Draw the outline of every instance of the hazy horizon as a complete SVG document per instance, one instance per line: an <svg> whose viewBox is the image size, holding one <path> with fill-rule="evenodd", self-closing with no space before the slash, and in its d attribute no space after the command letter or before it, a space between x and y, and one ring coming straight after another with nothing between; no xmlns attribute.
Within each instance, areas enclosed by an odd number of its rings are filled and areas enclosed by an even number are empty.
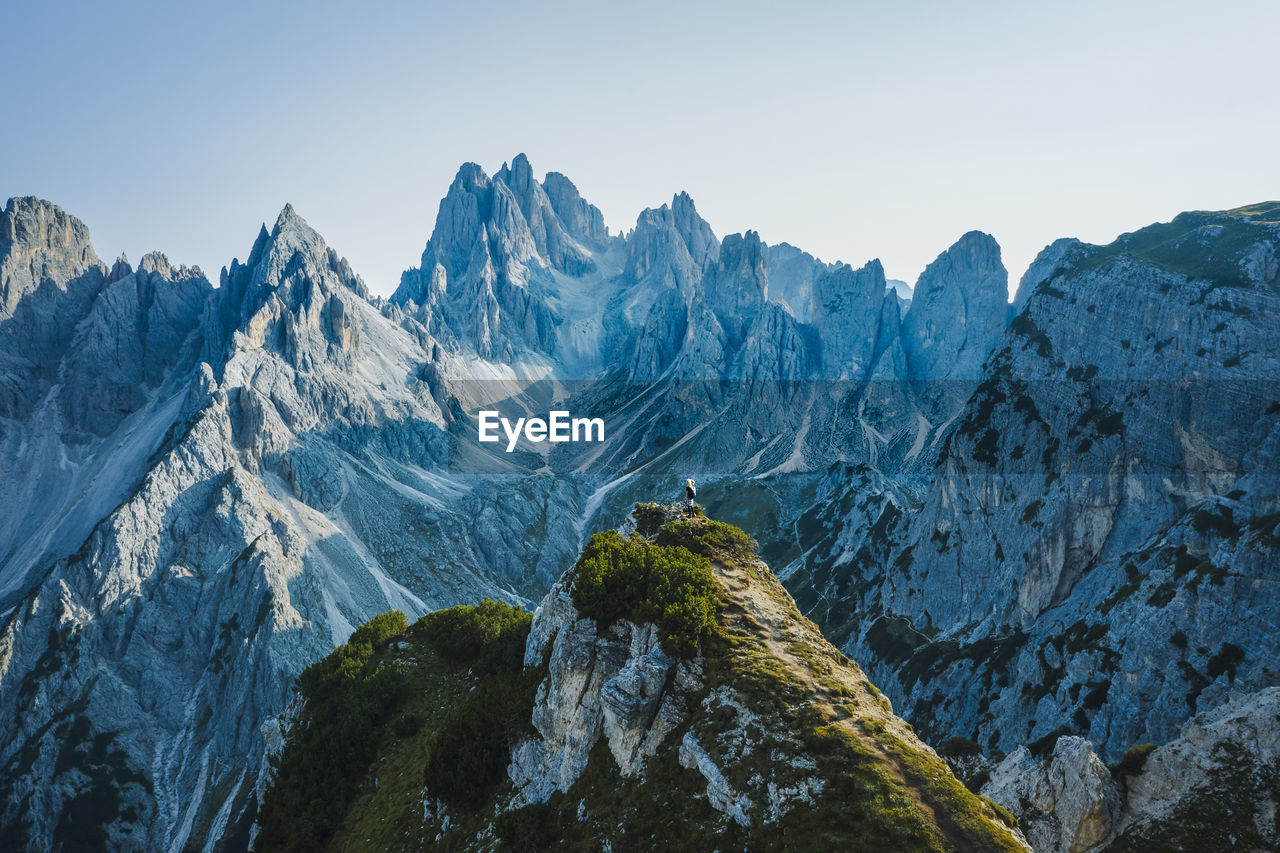
<svg viewBox="0 0 1280 853"><path fill-rule="evenodd" d="M1274 109L1268 43L1280 20L1280 8L1259 2L1230 2L1211 12L1187 3L990 4L979 10L926 2L895 5L800 3L781 13L764 4L652 4L642 9L598 8L590 4L446 6L392 3L354 10L341 4L224 4L214 8L177 8L137 0L108 7L75 2L9 9L0 47L12 67L29 71L6 95L10 126L0 141L0 197L36 194L85 221L103 260L161 250L175 263L198 264L216 284L219 268L247 254L258 227L290 202L380 295L390 295L404 269L417 264L450 181L462 162L477 161L489 174L523 151L539 175L562 171L603 214L612 233L629 231L639 213L687 190L718 236L755 229L768 244L787 242L828 262L881 260L889 276L913 284L924 266L968 230L986 231L1000 243L1012 286L1041 247L1064 235L1098 243L1188 209L1223 209L1280 197L1280 118Z"/></svg>

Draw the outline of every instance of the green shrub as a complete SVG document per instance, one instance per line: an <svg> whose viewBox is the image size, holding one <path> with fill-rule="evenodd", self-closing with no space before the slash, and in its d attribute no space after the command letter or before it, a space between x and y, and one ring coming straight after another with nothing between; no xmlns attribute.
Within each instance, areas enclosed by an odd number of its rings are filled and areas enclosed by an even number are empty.
<svg viewBox="0 0 1280 853"><path fill-rule="evenodd" d="M654 544L639 536L623 537L614 530L593 535L575 566L571 595L574 605L583 616L595 619L602 630L620 619L657 624L661 643L669 653L686 657L695 655L700 642L714 633L718 587L708 559L682 546Z"/></svg>
<svg viewBox="0 0 1280 853"><path fill-rule="evenodd" d="M757 545L744 531L732 525L704 518L671 522L662 527L655 540L658 545L683 547L702 556L733 560L748 560L755 556Z"/></svg>
<svg viewBox="0 0 1280 853"><path fill-rule="evenodd" d="M424 615L415 626L440 654L452 664L472 666L478 672L491 673L517 670L521 665L532 616L521 608L485 598L479 605L454 607Z"/></svg>
<svg viewBox="0 0 1280 853"><path fill-rule="evenodd" d="M1135 775L1141 772L1145 765L1149 756L1157 747L1151 743L1144 743L1131 746L1127 749L1114 769L1115 775Z"/></svg>
<svg viewBox="0 0 1280 853"><path fill-rule="evenodd" d="M532 708L538 685L545 676L545 667L523 667L524 650L533 616L519 607L486 599L478 605L456 607L426 615L416 623L424 638L447 660L485 676L458 706L450 711L433 732L423 780L430 793L454 806L471 809L481 804L505 776L511 746L530 728Z"/></svg>
<svg viewBox="0 0 1280 853"><path fill-rule="evenodd" d="M666 521L666 509L660 504L649 502L647 503L636 503L633 512L639 534L647 538L655 536Z"/></svg>
<svg viewBox="0 0 1280 853"><path fill-rule="evenodd" d="M968 738L957 736L947 738L941 743L937 750L941 756L957 758L975 756L980 754L981 750L978 744Z"/></svg>
<svg viewBox="0 0 1280 853"><path fill-rule="evenodd" d="M285 749L274 763L274 778L258 815L260 830L255 849L266 851L314 851L328 844L371 779L371 769L394 748L396 739L429 738L426 779L432 794L451 803L470 803L488 792L506 768L508 745L530 725L533 698L546 667L523 667L523 653L532 616L519 608L488 600L479 605L453 608L424 616L410 628L404 614L395 611L377 616L356 630L349 641L303 672L296 685L306 705L287 737ZM477 676L474 689L446 715L424 703L423 679L473 680L448 672L449 666L471 669ZM418 644L418 662L409 666L385 647L398 638Z"/></svg>
<svg viewBox="0 0 1280 853"><path fill-rule="evenodd" d="M368 645L372 648L380 648L386 645L389 640L405 632L408 627L407 618L403 612L394 609L374 617L355 630L348 642L349 645Z"/></svg>
<svg viewBox="0 0 1280 853"><path fill-rule="evenodd" d="M355 631L348 642L302 672L297 687L307 704L302 717L289 732L284 752L274 762L275 777L259 811L257 849L273 851L305 851L319 849L336 829L377 751L383 729L406 696L408 687L402 666L395 663L377 666L374 660L374 645L383 646L408 628L405 614L394 611L377 616Z"/></svg>
<svg viewBox="0 0 1280 853"><path fill-rule="evenodd" d="M538 686L546 674L544 667L529 667L483 681L456 707L449 712L432 736L428 760L424 769L424 783L431 794L456 807L471 809L480 806L505 778L511 749L519 738L530 730L533 707Z"/></svg>

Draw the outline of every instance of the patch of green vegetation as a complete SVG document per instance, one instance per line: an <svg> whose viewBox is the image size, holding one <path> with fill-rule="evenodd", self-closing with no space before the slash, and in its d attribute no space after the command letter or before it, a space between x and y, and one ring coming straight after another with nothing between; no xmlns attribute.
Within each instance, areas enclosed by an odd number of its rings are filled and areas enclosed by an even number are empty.
<svg viewBox="0 0 1280 853"><path fill-rule="evenodd" d="M1123 566L1126 577L1126 582L1116 589L1114 593L1105 600L1099 607L1099 612L1104 616L1108 615L1115 606L1122 601L1126 601L1141 586L1142 574L1132 561L1127 561Z"/></svg>
<svg viewBox="0 0 1280 853"><path fill-rule="evenodd" d="M1243 649L1229 642L1225 642L1220 645L1219 651L1209 658L1206 668L1206 675L1211 681L1226 673L1229 681L1234 682L1238 667L1245 659L1245 653Z"/></svg>
<svg viewBox="0 0 1280 853"><path fill-rule="evenodd" d="M661 528L654 540L657 545L667 547L682 547L704 557L712 557L732 563L751 560L755 557L757 545L745 532L735 526L707 518L680 520L668 523Z"/></svg>
<svg viewBox="0 0 1280 853"><path fill-rule="evenodd" d="M981 754L981 748L977 743L968 738L960 736L947 737L938 747L937 751L943 756L953 758L973 757Z"/></svg>
<svg viewBox="0 0 1280 853"><path fill-rule="evenodd" d="M1229 506L1217 506L1213 510L1199 509L1193 517L1192 526L1198 533L1203 534L1211 532L1225 539L1234 539L1239 536L1241 530L1238 524L1234 521L1232 510Z"/></svg>
<svg viewBox="0 0 1280 853"><path fill-rule="evenodd" d="M1176 594L1176 584L1171 581L1165 581L1158 586L1148 597L1146 601L1147 605L1158 608L1163 608L1171 602Z"/></svg>
<svg viewBox="0 0 1280 853"><path fill-rule="evenodd" d="M1095 363L1083 366L1074 366L1067 369L1066 376L1068 380L1086 382L1092 379L1097 375L1099 368Z"/></svg>
<svg viewBox="0 0 1280 853"><path fill-rule="evenodd" d="M887 733L876 737L877 744L893 759L905 779L917 789L923 802L929 806L952 849L994 851L1020 849L1009 836L995 827L991 816L1002 822L1011 817L1006 810L1003 815L991 809L986 802L970 791L952 775L941 760L924 751L913 749Z"/></svg>
<svg viewBox="0 0 1280 853"><path fill-rule="evenodd" d="M1151 743L1135 744L1127 749L1118 763L1112 768L1113 774L1118 777L1125 776L1134 776L1141 772L1145 766L1150 754L1156 749L1156 745Z"/></svg>
<svg viewBox="0 0 1280 853"><path fill-rule="evenodd" d="M261 851L307 851L347 848L350 837L388 839L407 850L417 846L403 839L421 828L424 772L432 795L447 801L467 801L477 789L492 790L496 754L505 770L508 744L527 727L540 668L523 669L523 651L532 617L520 609L487 600L478 606L455 608L430 614L411 626L400 611L386 612L356 629L349 641L303 672L296 683L305 708L288 734L284 751L274 761L274 779L258 814L260 833L254 846ZM469 773L461 783L439 768L446 753L454 760L466 760ZM396 773L383 764L390 755Z"/></svg>
<svg viewBox="0 0 1280 853"><path fill-rule="evenodd" d="M636 530L641 536L652 538L666 522L666 508L655 502L639 502L634 505L632 515L636 522Z"/></svg>
<svg viewBox="0 0 1280 853"><path fill-rule="evenodd" d="M521 608L485 598L479 605L456 607L427 614L416 622L417 631L450 663L469 666L483 674L496 674L510 670L513 662L522 658L532 616Z"/></svg>
<svg viewBox="0 0 1280 853"><path fill-rule="evenodd" d="M1249 521L1249 527L1267 547L1277 547L1280 543L1280 512L1255 517Z"/></svg>
<svg viewBox="0 0 1280 853"><path fill-rule="evenodd" d="M979 795L979 799L992 811L996 814L1005 825L1011 828L1017 827L1019 823L1018 819L1009 811L986 795Z"/></svg>
<svg viewBox="0 0 1280 853"><path fill-rule="evenodd" d="M1178 662L1179 669L1188 684L1188 691L1186 695L1186 703L1189 709L1194 712L1199 696L1211 681L1199 672L1186 659Z"/></svg>
<svg viewBox="0 0 1280 853"><path fill-rule="evenodd" d="M138 798L129 794L139 791L152 792L151 782L129 764L128 755L117 746L116 732L94 731L92 719L82 713L84 705L75 702L77 707L53 727L58 749L54 765L54 777L76 779L72 794L64 801L53 835L54 846L62 850L95 850L112 846L107 827L113 823L119 828L132 824L145 824L151 814L141 814L130 801L137 804Z"/></svg>
<svg viewBox="0 0 1280 853"><path fill-rule="evenodd" d="M936 676L946 669L963 661L970 661L983 672L989 688L994 673L1002 672L1026 641L1026 634L1018 629L1007 635L984 637L969 644L962 644L953 639L933 640L919 647L901 669L901 681L904 690L909 691L923 678Z"/></svg>
<svg viewBox="0 0 1280 853"><path fill-rule="evenodd" d="M1269 220L1275 218L1274 206L1259 213L1252 208L1243 208L1223 213L1190 212L1181 214L1168 223L1156 224L1122 236L1110 245L1091 248L1078 267L1082 269L1106 267L1123 256L1150 263L1195 281L1205 282L1211 285L1200 292L1200 300L1218 287L1240 287L1246 284L1239 263L1244 253L1255 243L1272 239Z"/></svg>
<svg viewBox="0 0 1280 853"><path fill-rule="evenodd" d="M428 792L453 806L476 808L504 781L511 750L520 736L532 732L531 715L537 689L545 674L545 667L523 667L523 656L532 616L518 607L487 600L475 607L459 607L426 615L418 622L426 639L455 665L467 665L483 677L466 697L447 712L432 735L423 777Z"/></svg>
<svg viewBox="0 0 1280 853"><path fill-rule="evenodd" d="M1044 358L1052 357L1052 345L1047 334L1030 319L1028 312L1022 311L1009 324L1009 331L1025 339L1023 349L1034 346L1038 354Z"/></svg>
<svg viewBox="0 0 1280 853"><path fill-rule="evenodd" d="M692 658L701 642L715 633L716 602L720 591L707 557L693 552L684 544L658 545L640 536L624 537L613 530L592 535L574 569L570 596L581 615L595 619L602 631L620 619L656 624L662 645L669 653ZM710 552L717 547L697 537L704 536L713 543L728 538L721 530L692 532L691 527L697 522L675 522L661 529L659 540L682 542L691 539ZM718 525L741 533L729 525ZM684 526L678 531L670 531L678 525Z"/></svg>
<svg viewBox="0 0 1280 853"><path fill-rule="evenodd" d="M910 659L916 651L929 643L929 637L919 631L904 617L885 615L875 620L867 629L866 642L876 656L890 664L900 663Z"/></svg>
<svg viewBox="0 0 1280 853"><path fill-rule="evenodd" d="M1074 655L1083 651L1096 649L1101 639L1106 636L1110 628L1109 624L1100 622L1089 625L1083 620L1079 620L1067 629L1061 637L1061 648Z"/></svg>

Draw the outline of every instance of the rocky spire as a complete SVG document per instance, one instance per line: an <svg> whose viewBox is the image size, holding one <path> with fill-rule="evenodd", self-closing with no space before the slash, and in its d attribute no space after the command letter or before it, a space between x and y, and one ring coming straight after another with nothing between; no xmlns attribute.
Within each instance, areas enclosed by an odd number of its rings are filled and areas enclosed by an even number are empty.
<svg viewBox="0 0 1280 853"><path fill-rule="evenodd" d="M763 244L757 232L749 230L743 234L728 235L722 242L718 261L708 272L704 282L705 300L732 341L741 338L753 318L768 299L768 278Z"/></svg>
<svg viewBox="0 0 1280 853"><path fill-rule="evenodd" d="M95 254L90 243L88 228L81 221L50 202L33 197L9 198L0 220L0 320L10 317L23 297L47 282L60 289L93 268L104 274L108 271Z"/></svg>
<svg viewBox="0 0 1280 853"><path fill-rule="evenodd" d="M903 344L913 378L923 380L976 379L986 357L1003 331L1007 315L1007 273L1001 261L1000 248L992 236L978 231L967 233L926 268L914 288L912 301L903 323Z"/></svg>

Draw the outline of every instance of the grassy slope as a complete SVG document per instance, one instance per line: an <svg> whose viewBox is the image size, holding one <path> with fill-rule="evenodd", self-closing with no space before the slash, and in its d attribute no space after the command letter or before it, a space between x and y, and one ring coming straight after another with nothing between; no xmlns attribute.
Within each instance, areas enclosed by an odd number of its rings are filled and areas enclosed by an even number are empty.
<svg viewBox="0 0 1280 853"><path fill-rule="evenodd" d="M379 748L327 844L329 850L402 850L423 848L520 850L595 849L607 838L613 851L650 850L656 845L683 850L875 849L881 851L1021 850L993 807L964 788L935 754L922 744L856 666L824 640L736 529L701 520L665 526L656 541L708 556L720 588L717 635L703 644L707 685L687 723L669 736L666 748L648 762L643 778L621 779L605 744L599 743L584 774L569 791L541 804L503 812L512 790L506 781L495 785L480 802L442 804L423 776L439 743L436 731L481 678L445 659L417 624L374 651L368 666L404 666L411 687L390 713ZM704 777L679 765L677 748L687 733L712 755L736 791L747 795L752 826L742 828L709 805ZM780 819L765 820L769 784L793 792Z"/></svg>

